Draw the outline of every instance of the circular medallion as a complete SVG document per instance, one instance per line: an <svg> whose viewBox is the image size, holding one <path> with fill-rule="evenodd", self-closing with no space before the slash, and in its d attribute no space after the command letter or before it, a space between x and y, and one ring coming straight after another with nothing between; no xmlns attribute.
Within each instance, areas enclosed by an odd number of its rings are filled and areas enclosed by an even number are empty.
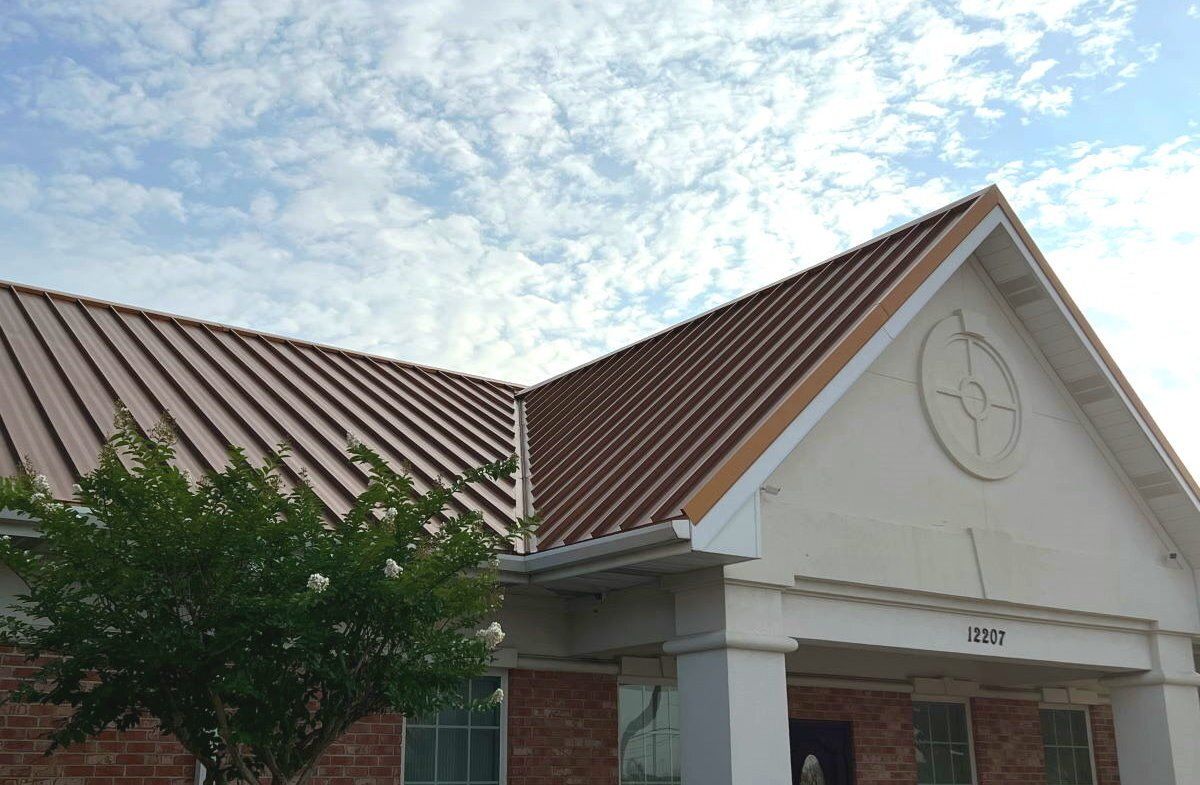
<svg viewBox="0 0 1200 785"><path fill-rule="evenodd" d="M935 434L948 455L963 469L980 478L994 480L1009 476L1019 468L1022 459L1021 438L1024 425L1024 412L1015 378L993 339L989 337L986 322L981 315L959 310L935 324L926 338L921 357L921 391L925 410Z"/></svg>

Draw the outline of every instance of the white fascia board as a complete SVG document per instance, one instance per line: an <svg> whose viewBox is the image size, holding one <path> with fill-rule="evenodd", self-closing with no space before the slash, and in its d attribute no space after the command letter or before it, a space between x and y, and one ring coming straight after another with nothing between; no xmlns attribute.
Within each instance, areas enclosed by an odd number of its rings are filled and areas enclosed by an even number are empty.
<svg viewBox="0 0 1200 785"><path fill-rule="evenodd" d="M634 561L641 561L640 551L659 550L659 546L688 542L691 536L691 529L685 520L673 520L623 532L530 554L505 554L500 556L500 565L502 572L532 575L569 567L578 567L590 562L603 562L606 567L613 567L612 558L627 557Z"/></svg>
<svg viewBox="0 0 1200 785"><path fill-rule="evenodd" d="M1003 209L994 207L903 304L850 360L720 499L699 522L694 523L696 529L721 528L758 493L763 484L817 423L849 389L934 295L965 262L970 255L995 228L1003 224ZM761 525L759 517L755 516L756 525Z"/></svg>

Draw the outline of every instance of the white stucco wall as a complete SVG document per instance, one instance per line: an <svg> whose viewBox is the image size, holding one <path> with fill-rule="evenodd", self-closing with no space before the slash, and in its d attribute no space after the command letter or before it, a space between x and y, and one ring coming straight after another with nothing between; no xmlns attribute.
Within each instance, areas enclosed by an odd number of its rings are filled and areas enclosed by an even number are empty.
<svg viewBox="0 0 1200 785"><path fill-rule="evenodd" d="M1169 543L1081 421L1082 417L1022 336L1006 306L993 295L971 262L960 269L810 432L765 484L780 490L761 496L763 558L727 568L728 576L791 585L796 576L1159 620L1168 628L1197 629L1196 587L1191 570L1168 562ZM1027 415L1024 434L1025 462L1012 476L997 481L976 478L953 462L936 439L922 407L919 383L921 345L934 324L961 308L983 315L1017 380Z"/></svg>

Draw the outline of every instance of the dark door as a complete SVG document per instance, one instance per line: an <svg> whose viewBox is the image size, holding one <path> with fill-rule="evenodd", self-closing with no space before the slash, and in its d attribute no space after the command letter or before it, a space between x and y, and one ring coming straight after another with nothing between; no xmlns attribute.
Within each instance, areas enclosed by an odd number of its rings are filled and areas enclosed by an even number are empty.
<svg viewBox="0 0 1200 785"><path fill-rule="evenodd" d="M851 724L847 722L831 722L800 720L789 720L792 769L792 780L794 785L853 785L853 760Z"/></svg>

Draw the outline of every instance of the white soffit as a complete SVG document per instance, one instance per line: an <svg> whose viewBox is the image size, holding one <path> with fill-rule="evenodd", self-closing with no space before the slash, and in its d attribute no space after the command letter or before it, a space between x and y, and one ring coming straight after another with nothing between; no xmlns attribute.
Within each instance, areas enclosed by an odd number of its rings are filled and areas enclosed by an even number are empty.
<svg viewBox="0 0 1200 785"><path fill-rule="evenodd" d="M1005 216L1000 221L1004 231L994 231L976 248L974 256L1016 316L1098 436L1145 505L1190 564L1200 564L1200 506L1179 469L1145 423L1073 316Z"/></svg>

